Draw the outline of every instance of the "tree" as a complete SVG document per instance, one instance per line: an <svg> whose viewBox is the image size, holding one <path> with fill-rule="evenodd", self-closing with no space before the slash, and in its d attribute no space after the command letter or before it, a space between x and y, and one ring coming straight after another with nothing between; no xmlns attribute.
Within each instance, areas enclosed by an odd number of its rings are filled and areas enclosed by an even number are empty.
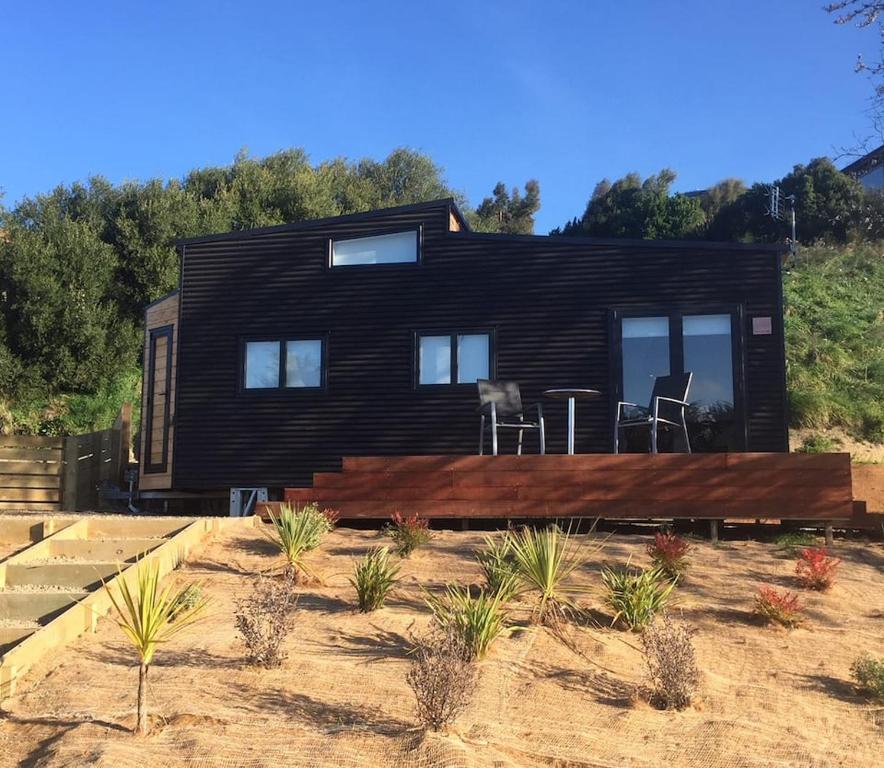
<svg viewBox="0 0 884 768"><path fill-rule="evenodd" d="M772 184L779 187L783 196L795 195L798 240L804 243L822 241L845 242L856 226L864 197L863 189L858 181L840 172L828 158L816 158L806 165L796 165L790 173ZM768 213L770 185L754 184L749 190L732 202L722 207L708 226L707 237L716 240L750 240L768 242L782 242L789 233L786 225L771 218Z"/></svg>
<svg viewBox="0 0 884 768"><path fill-rule="evenodd" d="M493 196L484 198L471 218L471 226L478 231L491 232L500 232L512 234L532 234L534 229L534 216L540 207L540 192L539 183L535 180L529 180L525 185L524 198L515 186L509 193L503 182L498 182L493 190Z"/></svg>
<svg viewBox="0 0 884 768"><path fill-rule="evenodd" d="M669 189L676 177L675 171L664 169L659 174L650 176L643 180L637 173L630 173L611 184L606 178L596 186L582 217L573 220L560 229L554 230L553 234L640 239L681 239L695 237L702 234L705 218L700 199L679 194L670 195Z"/></svg>
<svg viewBox="0 0 884 768"><path fill-rule="evenodd" d="M114 619L139 656L139 674L137 700L136 732L144 736L149 731L148 724L146 695L149 668L158 646L167 641L199 619L207 604L207 600L202 597L201 587L195 583L173 592L172 585L159 589L159 567L157 562L139 564L133 586L129 586L129 579L120 573L118 577L116 590L106 586L107 593L116 613Z"/></svg>

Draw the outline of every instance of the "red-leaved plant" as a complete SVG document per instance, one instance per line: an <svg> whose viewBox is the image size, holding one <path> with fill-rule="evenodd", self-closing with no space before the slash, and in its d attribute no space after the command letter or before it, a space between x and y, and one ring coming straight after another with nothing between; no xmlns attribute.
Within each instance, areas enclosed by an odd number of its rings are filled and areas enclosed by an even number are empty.
<svg viewBox="0 0 884 768"><path fill-rule="evenodd" d="M684 539L669 531L661 531L656 533L654 540L647 545L647 551L655 566L661 570L671 579L676 579L683 575L689 564L687 556L691 548L690 544Z"/></svg>
<svg viewBox="0 0 884 768"><path fill-rule="evenodd" d="M833 584L836 571L841 562L840 558L829 556L827 549L823 547L803 548L796 565L796 572L803 587L815 590L824 591L830 588Z"/></svg>
<svg viewBox="0 0 884 768"><path fill-rule="evenodd" d="M783 626L791 628L800 624L804 619L802 608L798 595L787 591L779 592L771 586L762 585L755 598L755 613L771 623L777 623Z"/></svg>
<svg viewBox="0 0 884 768"><path fill-rule="evenodd" d="M398 510L391 517L391 522L387 527L387 533L393 540L398 554L402 557L408 557L417 547L427 543L432 539L433 535L429 528L429 521L414 513L404 517Z"/></svg>
<svg viewBox="0 0 884 768"><path fill-rule="evenodd" d="M334 527L340 519L340 512L336 510L329 508L324 508L322 511L323 516L327 519L331 527Z"/></svg>

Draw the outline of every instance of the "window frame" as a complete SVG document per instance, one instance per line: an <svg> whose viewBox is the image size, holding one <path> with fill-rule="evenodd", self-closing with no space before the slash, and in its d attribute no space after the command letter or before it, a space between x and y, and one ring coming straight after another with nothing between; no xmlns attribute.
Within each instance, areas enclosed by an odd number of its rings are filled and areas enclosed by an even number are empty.
<svg viewBox="0 0 884 768"><path fill-rule="evenodd" d="M617 402L623 400L622 337L622 320L627 318L646 317L666 317L669 321L669 334L670 374L676 374L684 371L683 316L712 315L729 315L731 320L731 357L734 382L734 411L736 446L734 450L744 452L748 443L748 423L746 407L746 371L747 337L745 332L746 314L743 304L711 303L686 304L677 303L669 305L651 304L609 310L609 337L611 341L609 359L609 390L611 394L610 415L610 434L613 435Z"/></svg>
<svg viewBox="0 0 884 768"><path fill-rule="evenodd" d="M484 335L488 337L488 379L496 379L496 358L497 354L496 335L496 329L484 327L482 328L460 328L454 331L426 329L414 331L413 336L413 385L415 390L424 390L475 387L477 382L457 382L459 367L458 362L457 337L467 335ZM424 384L420 382L420 342L422 337L433 337L449 337L451 382L445 383Z"/></svg>
<svg viewBox="0 0 884 768"><path fill-rule="evenodd" d="M326 245L326 270L351 270L404 268L408 269L420 266L423 261L423 224L413 226L385 228L373 230L356 235L338 236L329 236ZM334 242L345 242L405 233L414 233L416 238L416 257L414 261L400 262L382 262L371 264L334 264Z"/></svg>
<svg viewBox="0 0 884 768"><path fill-rule="evenodd" d="M238 388L239 394L250 396L269 393L290 392L325 392L327 388L328 346L328 333L312 335L297 335L271 338L267 336L255 336L241 337L239 344L239 365ZM286 385L287 351L288 342L297 342L306 341L320 342L320 384L313 386L290 386ZM247 344L272 342L279 344L279 365L277 383L275 387L246 387Z"/></svg>

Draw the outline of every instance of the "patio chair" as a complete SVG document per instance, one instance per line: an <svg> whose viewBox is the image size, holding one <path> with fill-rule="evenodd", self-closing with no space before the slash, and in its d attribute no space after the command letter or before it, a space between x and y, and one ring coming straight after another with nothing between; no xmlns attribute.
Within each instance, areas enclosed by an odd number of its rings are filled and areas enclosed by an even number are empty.
<svg viewBox="0 0 884 768"><path fill-rule="evenodd" d="M687 453L691 452L684 410L689 406L687 399L692 377L691 371L685 373L656 377L648 408L636 404L622 401L618 402L615 418L614 453L619 453L620 430L639 427L650 429L651 445L651 452L657 454L658 429L667 430L677 428L683 432ZM622 419L626 405L640 410L640 415Z"/></svg>
<svg viewBox="0 0 884 768"><path fill-rule="evenodd" d="M545 454L545 429L542 405L538 403L527 407L523 406L518 382L496 381L478 379L480 425L479 456L484 454L486 422L490 430L492 441L492 455L498 455L498 429L518 429L518 441L517 454L522 455L523 434L525 430L538 430L541 455ZM536 410L536 420L526 420L524 413L528 410Z"/></svg>

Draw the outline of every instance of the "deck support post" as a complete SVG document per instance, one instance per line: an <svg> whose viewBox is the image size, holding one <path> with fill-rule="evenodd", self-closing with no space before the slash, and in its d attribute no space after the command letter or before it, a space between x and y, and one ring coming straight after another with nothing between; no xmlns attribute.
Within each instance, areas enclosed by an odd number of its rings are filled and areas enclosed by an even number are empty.
<svg viewBox="0 0 884 768"><path fill-rule="evenodd" d="M461 518L461 531L469 531L470 529L469 523L469 519L467 518Z"/></svg>
<svg viewBox="0 0 884 768"><path fill-rule="evenodd" d="M710 541L713 545L719 543L719 522L716 518L709 521L709 529Z"/></svg>
<svg viewBox="0 0 884 768"><path fill-rule="evenodd" d="M825 525L825 543L826 547L834 547L834 537L833 526L831 522L830 522Z"/></svg>

